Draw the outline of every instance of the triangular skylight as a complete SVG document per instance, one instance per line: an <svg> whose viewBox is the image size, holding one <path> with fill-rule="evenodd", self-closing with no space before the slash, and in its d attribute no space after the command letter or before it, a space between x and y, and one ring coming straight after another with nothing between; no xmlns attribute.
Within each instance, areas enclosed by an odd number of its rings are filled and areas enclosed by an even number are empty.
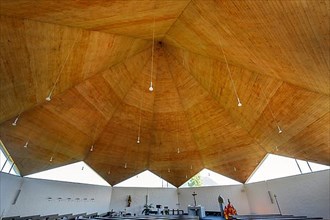
<svg viewBox="0 0 330 220"><path fill-rule="evenodd" d="M11 174L20 176L20 173L12 158L7 150L4 145L2 141L0 139L0 172L8 173Z"/></svg>
<svg viewBox="0 0 330 220"><path fill-rule="evenodd" d="M84 162L83 161L79 162L78 162L45 171L25 176L31 178L43 179L70 182L89 184L100 185L109 186L109 184Z"/></svg>
<svg viewBox="0 0 330 220"><path fill-rule="evenodd" d="M296 159L277 155L271 154L267 154L264 159L250 177L246 183L250 183L272 179L295 175L317 171L329 169L329 166L319 164Z"/></svg>
<svg viewBox="0 0 330 220"><path fill-rule="evenodd" d="M117 187L140 187L159 188L177 188L165 180L156 175L151 172L147 170L143 172L126 180L114 186Z"/></svg>
<svg viewBox="0 0 330 220"><path fill-rule="evenodd" d="M181 186L182 188L184 187L188 187L211 186L228 185L232 185L241 184L241 183L232 179L217 173L207 169L204 169L190 179ZM191 186L192 180L197 178L198 179L199 177L200 181L200 185L192 186Z"/></svg>

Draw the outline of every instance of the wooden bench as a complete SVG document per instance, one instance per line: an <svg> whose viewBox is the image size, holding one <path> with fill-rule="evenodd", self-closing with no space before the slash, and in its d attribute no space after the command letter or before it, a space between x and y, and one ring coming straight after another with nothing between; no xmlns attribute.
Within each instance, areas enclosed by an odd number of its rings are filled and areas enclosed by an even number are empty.
<svg viewBox="0 0 330 220"><path fill-rule="evenodd" d="M8 217L3 217L2 220L16 220L20 218L20 216L12 216Z"/></svg>
<svg viewBox="0 0 330 220"><path fill-rule="evenodd" d="M83 218L89 218L87 219L92 218L99 216L98 215L98 213L96 212L94 213L88 214L83 216Z"/></svg>
<svg viewBox="0 0 330 220"><path fill-rule="evenodd" d="M67 218L70 220L80 219L78 218L81 217L82 217L88 213L79 213L81 214L72 215Z"/></svg>
<svg viewBox="0 0 330 220"><path fill-rule="evenodd" d="M42 216L39 218L42 220L52 220L57 218L58 216L58 214L50 214L52 215L48 215Z"/></svg>
<svg viewBox="0 0 330 220"><path fill-rule="evenodd" d="M31 216L27 216L18 218L18 220L29 220L40 219L40 215L33 215Z"/></svg>
<svg viewBox="0 0 330 220"><path fill-rule="evenodd" d="M67 219L74 214L70 213L67 213L69 214L64 214L57 216L56 220L57 219Z"/></svg>

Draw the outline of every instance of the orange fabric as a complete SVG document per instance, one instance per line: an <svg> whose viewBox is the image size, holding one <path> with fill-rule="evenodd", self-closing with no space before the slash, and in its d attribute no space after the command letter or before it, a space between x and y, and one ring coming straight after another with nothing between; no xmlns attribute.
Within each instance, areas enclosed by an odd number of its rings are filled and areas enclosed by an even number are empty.
<svg viewBox="0 0 330 220"><path fill-rule="evenodd" d="M229 217L233 215L237 215L237 212L235 208L229 203L225 208L224 211L224 215L225 219L229 219Z"/></svg>

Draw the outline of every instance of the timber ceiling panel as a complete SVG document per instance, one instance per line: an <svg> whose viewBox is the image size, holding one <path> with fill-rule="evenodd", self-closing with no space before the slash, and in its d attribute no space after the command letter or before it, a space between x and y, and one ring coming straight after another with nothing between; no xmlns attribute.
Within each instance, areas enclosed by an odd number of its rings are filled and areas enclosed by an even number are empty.
<svg viewBox="0 0 330 220"><path fill-rule="evenodd" d="M88 30L124 35L147 39L152 38L153 28L155 18L155 34L156 38L162 38L184 9L191 0L114 0L110 1L106 0L96 1L36 1L24 0L14 1L2 0L0 2L1 14L11 16L67 26L72 27L76 27Z"/></svg>
<svg viewBox="0 0 330 220"><path fill-rule="evenodd" d="M137 71L141 70L149 57L150 52L146 51L138 54L122 63L116 65L111 68L93 76L82 83L54 97L52 101L35 107L21 114L17 126L11 126L12 120L8 120L1 124L1 139L8 147L22 174L25 175L36 172L55 167L63 164L85 159L90 152L91 145L94 144L117 108L121 105L124 97L121 93L129 90L137 73L131 73L126 69L125 64L129 62L130 64L135 63L135 67ZM139 59L140 63L134 62L130 63L130 59ZM29 142L28 148L21 149L28 140ZM42 161L41 165L34 167L34 163ZM24 160L26 155L29 160ZM54 161L49 161L52 156ZM95 145L95 150L97 149L97 145Z"/></svg>
<svg viewBox="0 0 330 220"><path fill-rule="evenodd" d="M265 151L250 136L247 131L243 129L234 121L217 100L212 97L189 72L184 69L173 57L168 57L169 65L180 96L182 101L182 104L186 113L188 122L194 137L203 161L203 165L208 168L212 168L225 160L226 162L232 164L229 170L222 170L222 174L243 182L247 179L256 166L255 162L251 164L239 162L243 158L249 157L251 161L260 161L265 155ZM242 172L232 173L233 168L238 169L243 166Z"/></svg>
<svg viewBox="0 0 330 220"><path fill-rule="evenodd" d="M55 84L54 95L58 94L90 77L95 74L123 60L129 55L133 55L149 47L150 42L130 38L96 32L90 32L78 29L26 20L15 19L3 16L0 18L1 28L1 70L2 76L0 81L1 85L0 92L1 106L0 123L38 104L43 103ZM16 102L10 102L14 98Z"/></svg>
<svg viewBox="0 0 330 220"><path fill-rule="evenodd" d="M237 108L237 103L227 70L224 63L212 58L209 58L169 46L166 50L175 57L177 63L181 63L193 76L228 112L233 120L245 130L268 152L272 152L275 148L284 144L290 139L294 137L322 118L329 112L329 96L287 83L271 77L234 66L229 66L233 80L237 88L240 99L243 103L243 108ZM320 143L321 151L325 151L329 150L327 139L330 136L324 135L319 137L315 144L309 146L305 146L306 150L313 146L318 148ZM282 134L278 134L277 128L277 124L286 131ZM324 155L322 163L329 164L329 157ZM318 132L322 134L328 131L321 125ZM309 155L308 159L313 161L317 160L317 157ZM306 157L301 157L295 155L297 158L306 159ZM303 150L303 145L300 149ZM282 152L275 152L278 154Z"/></svg>
<svg viewBox="0 0 330 220"><path fill-rule="evenodd" d="M150 149L150 158L151 158L149 167L151 171L177 186L181 185L196 172L203 169L203 162L200 156L197 145L194 139L193 134L189 126L181 99L166 59L166 55L162 49L158 50L156 63L158 68L156 70L157 76L155 82L155 97L153 111L153 125L154 141L152 146ZM193 169L189 168L193 165Z"/></svg>
<svg viewBox="0 0 330 220"><path fill-rule="evenodd" d="M149 170L178 187L201 170L207 168L244 183L268 152L330 165L329 69L329 1L322 0L308 1L280 1L183 0L73 1L66 1L0 0L0 61L0 137L23 175L41 171L82 160L87 163L112 185L116 184L145 170ZM152 69L152 35L154 17L156 42ZM243 106L238 108L235 88ZM51 102L44 101L53 88ZM151 78L154 86L154 92L148 91ZM10 125L20 113L17 126ZM140 131L141 144L136 143ZM228 61L228 66L222 52L222 47ZM279 135L277 125L284 131ZM28 140L28 148L23 147Z"/></svg>
<svg viewBox="0 0 330 220"><path fill-rule="evenodd" d="M277 0L268 2L251 0L237 1L193 0L187 7L164 38L165 43L180 47L205 56L223 60L223 55L220 48L219 39L229 62L234 65L274 77L308 89L329 95L329 73L330 69L329 56L330 45L329 30L329 14L330 2L326 0L304 1L285 1Z"/></svg>

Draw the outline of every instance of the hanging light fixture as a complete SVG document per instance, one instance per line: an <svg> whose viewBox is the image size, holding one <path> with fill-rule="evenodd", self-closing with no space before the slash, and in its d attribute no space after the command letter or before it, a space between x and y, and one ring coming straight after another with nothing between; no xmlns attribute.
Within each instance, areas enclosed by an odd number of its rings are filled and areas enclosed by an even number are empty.
<svg viewBox="0 0 330 220"><path fill-rule="evenodd" d="M140 141L141 129L142 111L142 103L144 99L144 95L142 92L142 97L140 103L140 107L139 118L138 131L137 144L140 144L141 140Z"/></svg>
<svg viewBox="0 0 330 220"><path fill-rule="evenodd" d="M29 143L29 140L25 143L24 148L27 148Z"/></svg>
<svg viewBox="0 0 330 220"><path fill-rule="evenodd" d="M232 86L237 100L237 106L240 107L242 106L242 102L241 102L236 89L235 84L233 80L232 76L228 63L227 59L222 46L221 40L218 32L218 39L219 43L222 53L223 56L226 64L227 71L229 75L231 83Z"/></svg>
<svg viewBox="0 0 330 220"><path fill-rule="evenodd" d="M20 116L20 113L15 119L12 124L12 126L16 126Z"/></svg>
<svg viewBox="0 0 330 220"><path fill-rule="evenodd" d="M126 170L127 166L127 163L125 163L124 167Z"/></svg>
<svg viewBox="0 0 330 220"><path fill-rule="evenodd" d="M44 99L47 101L51 101L52 95L58 83L60 77L66 64L66 62L67 62L70 55L73 51L73 49L76 43L79 36L78 34L73 44L68 52L68 53L62 65L55 82L52 87L52 88L49 93L47 97Z"/></svg>
<svg viewBox="0 0 330 220"><path fill-rule="evenodd" d="M94 146L92 145L90 149L90 152L93 152L94 150Z"/></svg>
<svg viewBox="0 0 330 220"><path fill-rule="evenodd" d="M281 134L283 131L279 125L279 123L276 118L274 113L270 105L269 104L269 98L268 100L263 89L261 87L261 93L262 93L265 100L266 100L266 104L269 109L270 112L274 121L275 121L278 132L278 134Z"/></svg>
<svg viewBox="0 0 330 220"><path fill-rule="evenodd" d="M152 50L151 65L151 69L150 80L150 84L149 91L152 92L154 90L153 87L152 79L154 66L153 64L154 64L154 39L155 38L154 35L155 29L154 31L155 27L155 18L154 16L153 27L153 33L152 46Z"/></svg>
<svg viewBox="0 0 330 220"><path fill-rule="evenodd" d="M49 161L52 162L53 161L53 157L52 155Z"/></svg>
<svg viewBox="0 0 330 220"><path fill-rule="evenodd" d="M179 134L179 129L180 131L179 126L179 117L177 117L176 122L177 120L176 127L176 138L177 150L177 154L180 154L181 151L180 150Z"/></svg>
<svg viewBox="0 0 330 220"><path fill-rule="evenodd" d="M55 85L54 85L49 94L45 99L47 101L51 101L52 94L55 87Z"/></svg>

